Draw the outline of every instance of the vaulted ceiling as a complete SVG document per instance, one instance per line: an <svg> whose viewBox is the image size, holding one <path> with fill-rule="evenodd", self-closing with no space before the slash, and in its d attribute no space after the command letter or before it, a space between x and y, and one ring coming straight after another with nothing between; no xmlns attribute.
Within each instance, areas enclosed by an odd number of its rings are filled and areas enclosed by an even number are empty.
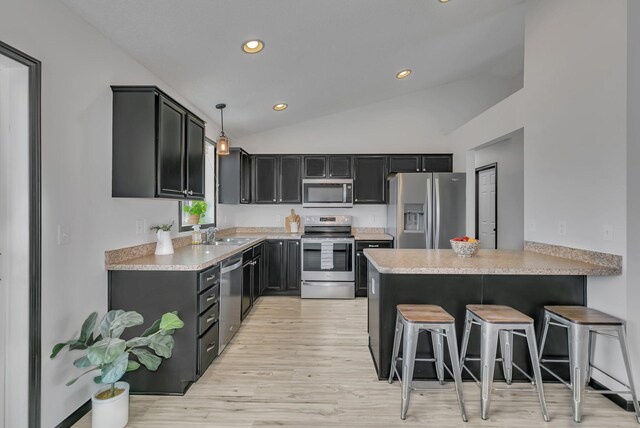
<svg viewBox="0 0 640 428"><path fill-rule="evenodd" d="M523 72L524 0L454 0L444 3L434 0L86 0L63 0L66 4L211 117L218 120L215 104L226 102L225 127L232 136L245 135L384 100L478 74L489 74L511 79ZM242 52L241 45L245 40L262 39L266 46L261 53L249 55ZM412 76L402 80L395 79L395 74L405 68L413 69ZM284 101L290 106L285 111L275 112L271 106Z"/></svg>

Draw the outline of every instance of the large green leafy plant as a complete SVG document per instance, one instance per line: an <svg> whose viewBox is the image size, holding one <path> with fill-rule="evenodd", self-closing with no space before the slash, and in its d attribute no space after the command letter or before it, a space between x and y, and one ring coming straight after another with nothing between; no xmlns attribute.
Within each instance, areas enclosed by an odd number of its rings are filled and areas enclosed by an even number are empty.
<svg viewBox="0 0 640 428"><path fill-rule="evenodd" d="M196 201L190 204L185 203L182 210L190 215L198 215L200 219L203 217L206 211L208 206L206 202L202 201Z"/></svg>
<svg viewBox="0 0 640 428"><path fill-rule="evenodd" d="M182 328L184 324L175 312L165 313L160 319L156 321L139 337L135 337L127 340L120 338L126 328L143 324L144 320L140 314L134 311L112 310L105 314L98 327L99 333L94 336L98 314L94 312L89 315L82 325L79 338L56 344L53 348L50 358L55 358L58 353L67 346L72 350L85 350L85 355L77 359L73 363L77 368L90 368L77 377L69 381L66 385L71 385L84 375L99 370L100 374L94 377L94 383L111 385L109 397L113 397L115 393L115 384L126 372L136 370L142 365L152 372L157 370L163 358L170 358L174 347L174 340L172 336L176 329ZM129 359L133 355L138 361Z"/></svg>

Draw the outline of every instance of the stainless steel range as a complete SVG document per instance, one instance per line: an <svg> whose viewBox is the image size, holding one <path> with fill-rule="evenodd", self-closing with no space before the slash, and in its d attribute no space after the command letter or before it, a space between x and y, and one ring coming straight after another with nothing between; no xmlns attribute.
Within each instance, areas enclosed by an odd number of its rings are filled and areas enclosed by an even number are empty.
<svg viewBox="0 0 640 428"><path fill-rule="evenodd" d="M304 216L304 233L301 240L302 273L301 298L338 298L343 299L355 297L355 269L354 265L355 251L355 241L351 231L352 217L347 215L325 215L321 216Z"/></svg>

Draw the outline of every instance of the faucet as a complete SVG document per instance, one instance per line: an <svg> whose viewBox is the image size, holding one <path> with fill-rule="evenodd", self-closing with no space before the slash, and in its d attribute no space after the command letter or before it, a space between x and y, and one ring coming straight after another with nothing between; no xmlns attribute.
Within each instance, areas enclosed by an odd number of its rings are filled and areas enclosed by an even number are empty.
<svg viewBox="0 0 640 428"><path fill-rule="evenodd" d="M216 227L211 227L206 230L206 243L210 243L214 241L215 241L215 236L216 234L220 229Z"/></svg>

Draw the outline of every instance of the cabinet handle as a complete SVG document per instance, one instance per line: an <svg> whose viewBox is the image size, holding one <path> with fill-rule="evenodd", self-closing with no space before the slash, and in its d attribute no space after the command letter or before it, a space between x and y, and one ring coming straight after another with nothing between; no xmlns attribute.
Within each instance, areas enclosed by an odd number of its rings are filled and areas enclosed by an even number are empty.
<svg viewBox="0 0 640 428"><path fill-rule="evenodd" d="M423 168L422 171L425 172L426 172L426 168Z"/></svg>
<svg viewBox="0 0 640 428"><path fill-rule="evenodd" d="M415 170L418 172L421 170L418 168Z"/></svg>
<svg viewBox="0 0 640 428"><path fill-rule="evenodd" d="M276 199L273 199L273 202L276 202Z"/></svg>
<svg viewBox="0 0 640 428"><path fill-rule="evenodd" d="M193 195L194 192L191 190L189 190L188 193L189 195Z"/></svg>
<svg viewBox="0 0 640 428"><path fill-rule="evenodd" d="M362 254L363 253L356 253L356 257L360 257Z"/></svg>
<svg viewBox="0 0 640 428"><path fill-rule="evenodd" d="M357 202L359 200L357 198L353 201Z"/></svg>
<svg viewBox="0 0 640 428"><path fill-rule="evenodd" d="M210 281L216 278L216 275L215 274L208 276L206 279L206 281Z"/></svg>
<svg viewBox="0 0 640 428"><path fill-rule="evenodd" d="M375 244L377 245L368 245L368 248L378 248L379 246L379 244Z"/></svg>
<svg viewBox="0 0 640 428"><path fill-rule="evenodd" d="M280 198L279 201L282 202L282 198Z"/></svg>
<svg viewBox="0 0 640 428"><path fill-rule="evenodd" d="M214 349L216 344L214 341L213 343L209 344L207 348L206 347L206 351L207 353Z"/></svg>
<svg viewBox="0 0 640 428"><path fill-rule="evenodd" d="M186 189L181 192L185 195L187 195L187 190Z"/></svg>
<svg viewBox="0 0 640 428"><path fill-rule="evenodd" d="M212 316L206 319L206 323L209 323L215 320L215 316Z"/></svg>
<svg viewBox="0 0 640 428"><path fill-rule="evenodd" d="M279 242L279 246L280 244L282 247L283 243L284 242Z"/></svg>
<svg viewBox="0 0 640 428"><path fill-rule="evenodd" d="M213 294L208 297L207 296L206 302L211 302L209 301L215 300L216 293L213 293Z"/></svg>

